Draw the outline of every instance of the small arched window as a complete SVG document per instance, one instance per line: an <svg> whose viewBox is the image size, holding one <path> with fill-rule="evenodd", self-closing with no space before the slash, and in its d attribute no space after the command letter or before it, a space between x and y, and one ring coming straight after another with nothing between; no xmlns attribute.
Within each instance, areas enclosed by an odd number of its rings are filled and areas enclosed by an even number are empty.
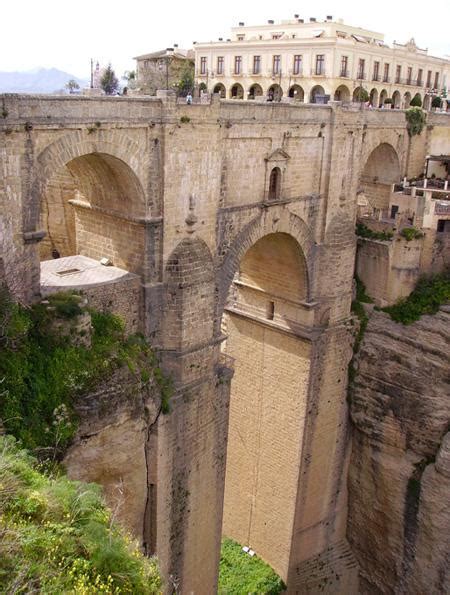
<svg viewBox="0 0 450 595"><path fill-rule="evenodd" d="M270 174L269 185L269 189L268 196L269 200L280 199L281 179L281 171L279 167L274 167Z"/></svg>

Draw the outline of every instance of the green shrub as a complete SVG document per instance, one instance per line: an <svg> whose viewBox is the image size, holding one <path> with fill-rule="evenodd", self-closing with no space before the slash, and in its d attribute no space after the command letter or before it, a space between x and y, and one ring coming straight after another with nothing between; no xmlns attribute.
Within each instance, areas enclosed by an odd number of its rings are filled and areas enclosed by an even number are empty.
<svg viewBox="0 0 450 595"><path fill-rule="evenodd" d="M56 295L49 299L51 308L44 304L38 304L28 309L23 308L13 303L5 290L0 292L0 343L0 416L7 431L21 441L25 447L40 453L43 458L56 459L61 456L78 428L74 407L76 398L95 388L97 384L121 366L127 366L141 383L147 384L150 380L154 380L162 395L162 409L167 413L172 384L163 375L157 366L156 356L141 336L124 337L124 323L116 315L91 311L93 331L91 348L71 344L68 337L57 336L50 323L56 318L72 317L83 311L78 296L73 300L66 295Z"/></svg>
<svg viewBox="0 0 450 595"><path fill-rule="evenodd" d="M241 545L231 539L225 538L222 543L219 571L219 580L218 593L222 595L257 595L261 594L270 595L277 595L285 589L283 582L279 576L273 571L271 567L256 556L251 557L246 553L242 551Z"/></svg>
<svg viewBox="0 0 450 595"><path fill-rule="evenodd" d="M406 239L408 241L410 241L414 239L419 239L423 237L424 236L423 232L418 229L414 227L406 227L401 230L400 235Z"/></svg>
<svg viewBox="0 0 450 595"><path fill-rule="evenodd" d="M442 106L442 101L441 97L437 96L434 96L432 100L432 104L431 104L433 108L441 108Z"/></svg>
<svg viewBox="0 0 450 595"><path fill-rule="evenodd" d="M419 107L410 107L405 113L407 124L408 133L410 137L417 135L421 133L426 122L426 113Z"/></svg>
<svg viewBox="0 0 450 595"><path fill-rule="evenodd" d="M112 522L111 512L106 509L101 498L99 486L70 481L64 476L51 476L39 471L35 460L25 451L20 449L12 436L0 436L0 593L75 593L79 594L110 593L131 593L148 594L161 592L161 582L156 560L143 557L135 543Z"/></svg>
<svg viewBox="0 0 450 595"><path fill-rule="evenodd" d="M380 232L372 230L365 225L361 223L357 223L355 233L360 237L370 239L385 241L390 241L393 237L393 233L388 231L384 231Z"/></svg>
<svg viewBox="0 0 450 595"><path fill-rule="evenodd" d="M407 325L417 320L424 314L432 314L436 313L441 305L450 302L450 274L447 273L421 279L414 290L408 297L401 300L395 305L383 308L382 310L388 313L394 321Z"/></svg>
<svg viewBox="0 0 450 595"><path fill-rule="evenodd" d="M410 106L413 107L422 107L422 101L421 97L419 93L417 93L412 99L410 103Z"/></svg>

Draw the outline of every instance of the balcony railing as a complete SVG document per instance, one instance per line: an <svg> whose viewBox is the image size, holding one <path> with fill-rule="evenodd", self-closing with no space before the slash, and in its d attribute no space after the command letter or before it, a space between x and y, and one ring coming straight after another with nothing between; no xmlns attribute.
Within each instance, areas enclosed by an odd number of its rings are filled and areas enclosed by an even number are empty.
<svg viewBox="0 0 450 595"><path fill-rule="evenodd" d="M341 69L340 74L339 76L343 78L349 78L349 73L348 69Z"/></svg>
<svg viewBox="0 0 450 595"><path fill-rule="evenodd" d="M386 83L390 83L390 77L388 76L383 76L383 80L382 82Z"/></svg>
<svg viewBox="0 0 450 595"><path fill-rule="evenodd" d="M379 82L381 79L380 75L374 73L372 77L372 81L374 81Z"/></svg>
<svg viewBox="0 0 450 595"><path fill-rule="evenodd" d="M357 80L365 80L366 78L366 73L363 71L359 71L357 75Z"/></svg>

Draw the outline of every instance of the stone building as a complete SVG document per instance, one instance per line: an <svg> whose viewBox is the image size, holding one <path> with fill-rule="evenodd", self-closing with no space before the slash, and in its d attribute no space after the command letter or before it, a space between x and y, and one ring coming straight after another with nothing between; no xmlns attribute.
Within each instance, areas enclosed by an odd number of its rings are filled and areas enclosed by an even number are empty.
<svg viewBox="0 0 450 595"><path fill-rule="evenodd" d="M106 406L90 427L83 428L66 461L71 477L103 483L108 498L113 485L123 479L130 493L123 519L150 553L157 553L164 578L175 577L179 593L216 593L222 531L253 549L286 581L288 593L358 594L356 561L347 541L347 471L351 450L347 398L347 372L352 350L354 328L350 311L356 242L354 231L358 189L383 203L393 183L421 173L426 155L441 153L449 137L449 115L432 112L421 135L412 138L407 134L405 114L398 110L362 110L352 105L275 104L211 100L211 104L180 105L172 94L160 92L157 97L78 97L0 96L3 117L0 121L0 259L7 284L16 297L27 304L59 285L80 286L97 307L125 313L129 330L140 330L158 352L162 369L173 379L169 414L125 405L125 379L112 378L92 398ZM44 266L55 248L62 258ZM414 567L419 574L429 565L426 559ZM354 529L355 544L364 536L364 530ZM365 492L356 495L364 505Z"/></svg>
<svg viewBox="0 0 450 595"><path fill-rule="evenodd" d="M325 22L311 17L308 22L296 15L294 19L274 23L273 19L261 26L247 26L242 22L231 30L231 37L213 42L195 44L196 81L206 84L207 89L228 98L290 100L318 103L331 99L343 101L359 101L364 94L359 89L366 89L373 107L382 106L387 98L391 98L395 107L407 107L414 96L419 95L424 106L429 110L432 97L446 89L450 78L450 60L428 55L427 50L417 47L413 38L406 44L394 43L391 47L385 43L383 34L348 25L327 15Z"/></svg>
<svg viewBox="0 0 450 595"><path fill-rule="evenodd" d="M136 86L138 90L146 94L155 95L157 89L171 89L175 88L185 70L192 71L193 75L194 64L193 59L193 51L180 49L175 45L175 47L135 57L136 63L136 73L137 81Z"/></svg>

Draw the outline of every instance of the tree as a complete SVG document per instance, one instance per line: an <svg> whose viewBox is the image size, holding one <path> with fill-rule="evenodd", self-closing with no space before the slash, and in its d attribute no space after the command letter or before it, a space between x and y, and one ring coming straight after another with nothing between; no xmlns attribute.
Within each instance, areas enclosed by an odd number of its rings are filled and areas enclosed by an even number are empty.
<svg viewBox="0 0 450 595"><path fill-rule="evenodd" d="M65 85L65 88L68 89L70 94L73 94L75 91L80 89L80 87L78 83L74 79L70 79Z"/></svg>
<svg viewBox="0 0 450 595"><path fill-rule="evenodd" d="M435 108L441 108L442 106L442 101L441 97L437 96L434 96L432 100L432 107Z"/></svg>
<svg viewBox="0 0 450 595"><path fill-rule="evenodd" d="M127 87L130 89L135 89L136 87L137 80L136 73L133 69L132 71L125 71L122 77L122 79L126 81Z"/></svg>
<svg viewBox="0 0 450 595"><path fill-rule="evenodd" d="M410 103L410 106L413 107L422 107L422 102L421 97L419 93L417 93L413 98Z"/></svg>
<svg viewBox="0 0 450 595"><path fill-rule="evenodd" d="M105 70L101 78L100 83L101 87L107 95L111 95L116 94L119 87L119 81L115 74L114 70L112 68L110 63Z"/></svg>
<svg viewBox="0 0 450 595"><path fill-rule="evenodd" d="M194 67L190 64L186 64L180 74L180 79L176 85L178 89L179 94L183 96L187 95L187 94L193 90L194 86Z"/></svg>

